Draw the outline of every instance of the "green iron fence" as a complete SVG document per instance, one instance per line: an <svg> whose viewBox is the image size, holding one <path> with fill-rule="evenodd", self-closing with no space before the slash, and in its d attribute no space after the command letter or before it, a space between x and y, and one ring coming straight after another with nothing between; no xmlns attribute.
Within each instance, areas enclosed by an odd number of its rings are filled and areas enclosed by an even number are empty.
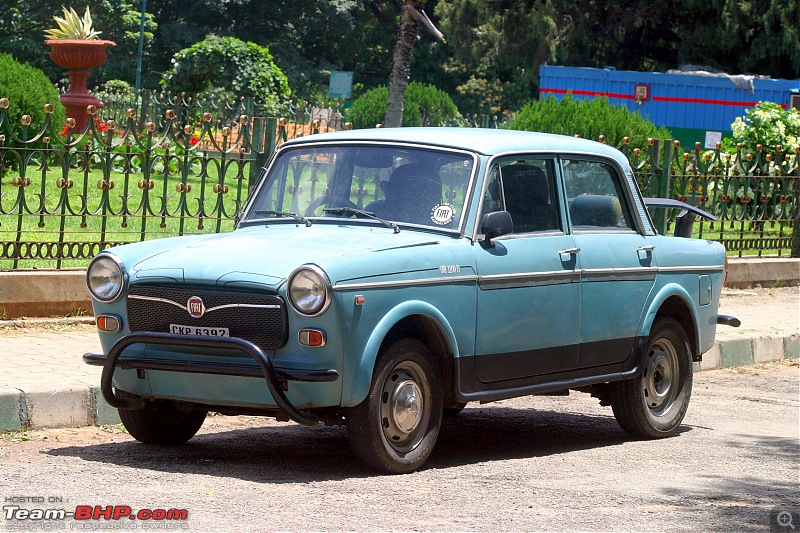
<svg viewBox="0 0 800 533"><path fill-rule="evenodd" d="M100 250L119 244L169 236L228 231L245 204L254 181L276 147L289 138L343 127L339 110L297 106L287 109L287 118L257 116L257 106L244 100L214 109L222 118L185 99L161 101L154 96L150 104L140 103L141 113L110 101L102 111L91 110L92 118L84 132L51 123L48 119L38 128L23 117L21 129L7 122L8 101L0 98L0 269L81 267ZM718 151L683 151L677 143L653 141L646 147L623 146L646 196L674 197L697 205L717 215L721 221L696 223L696 236L722 241L732 254L800 255L798 151L739 153L729 156ZM504 127L493 119L474 116L462 125L466 127ZM658 220L659 227L668 232L671 218Z"/></svg>
<svg viewBox="0 0 800 533"><path fill-rule="evenodd" d="M221 121L211 113L185 108L181 116L170 108L158 117L139 116L132 107L121 113L112 109L88 110L92 118L83 132L74 131L75 120L68 119L65 126L51 124L49 114L41 126L33 127L28 116L23 116L21 128L12 128L7 119L8 99L0 99L0 270L23 268L59 268L85 266L90 258L106 247L153 238L230 230L247 199L249 191L264 164L277 146L287 139L333 129L341 124L341 116L331 109L302 110L289 118L252 117L244 113L244 106Z"/></svg>
<svg viewBox="0 0 800 533"><path fill-rule="evenodd" d="M703 150L698 142L692 151L684 151L678 142L651 140L645 149L632 148L625 144L622 149L630 160L644 196L674 198L702 208L718 217L719 221L713 222L702 219L695 224L694 232L697 237L719 241L725 245L729 255L788 255L800 258L800 146L785 150L779 145L773 153L766 153L759 144L754 153L745 152L739 144L736 154L722 153L718 143L714 150ZM656 224L662 233L668 233L673 220L672 215L665 218L664 211L654 214Z"/></svg>

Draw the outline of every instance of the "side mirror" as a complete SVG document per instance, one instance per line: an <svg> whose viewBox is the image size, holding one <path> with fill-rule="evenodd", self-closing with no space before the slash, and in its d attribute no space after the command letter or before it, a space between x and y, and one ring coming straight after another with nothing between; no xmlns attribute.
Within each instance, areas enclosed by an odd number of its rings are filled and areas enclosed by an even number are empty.
<svg viewBox="0 0 800 533"><path fill-rule="evenodd" d="M482 219L480 229L485 238L485 243L491 246L491 240L500 236L513 233L514 229L513 222L510 213L506 211L496 211L484 215Z"/></svg>

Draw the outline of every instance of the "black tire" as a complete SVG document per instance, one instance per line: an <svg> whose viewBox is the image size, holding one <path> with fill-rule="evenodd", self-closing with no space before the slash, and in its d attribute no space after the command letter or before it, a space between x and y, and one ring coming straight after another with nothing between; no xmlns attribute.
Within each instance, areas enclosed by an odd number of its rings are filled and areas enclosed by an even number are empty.
<svg viewBox="0 0 800 533"><path fill-rule="evenodd" d="M622 428L634 437L650 439L667 437L675 433L687 411L691 395L693 378L692 355L687 336L681 325L671 319L662 319L654 324L649 338L642 376L633 379L609 383L611 404L615 417Z"/></svg>
<svg viewBox="0 0 800 533"><path fill-rule="evenodd" d="M466 407L467 403L462 403L458 402L460 403L455 403L443 408L443 417L448 418L456 417Z"/></svg>
<svg viewBox="0 0 800 533"><path fill-rule="evenodd" d="M167 445L175 445L182 444L191 439L201 427L206 417L206 411L194 409L188 404L181 404L177 402L159 400L146 403L144 409L136 410L118 409L120 418L128 433L137 440L146 444ZM124 397L136 397L128 392L117 390L117 395Z"/></svg>
<svg viewBox="0 0 800 533"><path fill-rule="evenodd" d="M348 410L346 420L349 441L355 455L368 466L382 473L396 474L409 473L416 470L426 461L434 446L441 426L442 406L441 381L437 367L433 364L430 352L424 344L414 339L403 339L393 344L379 356L368 395L362 403Z"/></svg>

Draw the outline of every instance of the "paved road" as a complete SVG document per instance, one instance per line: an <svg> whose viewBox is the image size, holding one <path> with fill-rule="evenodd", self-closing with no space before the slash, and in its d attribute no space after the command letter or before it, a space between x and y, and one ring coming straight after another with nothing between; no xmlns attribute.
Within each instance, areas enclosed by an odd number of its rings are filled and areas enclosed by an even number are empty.
<svg viewBox="0 0 800 533"><path fill-rule="evenodd" d="M120 505L142 508L188 509L189 522L47 522L50 526L187 527L191 531L345 530L507 530L682 530L705 531L769 530L770 510L800 511L800 371L797 360L695 374L695 392L684 426L676 437L659 441L632 441L619 429L610 412L587 395L527 398L469 407L458 417L446 422L434 453L422 471L404 476L378 476L363 468L350 454L344 428L310 428L247 417L210 417L200 435L183 447L164 448L141 446L117 428L61 429L3 435L0 442L0 497L63 497L64 503L44 504L44 508ZM0 526L9 529L20 524L0 518ZM33 509L38 504L16 503L19 508ZM800 528L800 516L794 513L793 525Z"/></svg>

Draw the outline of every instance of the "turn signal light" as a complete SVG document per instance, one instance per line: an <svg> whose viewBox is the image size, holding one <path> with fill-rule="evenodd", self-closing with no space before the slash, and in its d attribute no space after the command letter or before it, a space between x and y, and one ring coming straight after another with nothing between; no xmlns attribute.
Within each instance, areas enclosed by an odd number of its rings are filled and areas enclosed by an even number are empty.
<svg viewBox="0 0 800 533"><path fill-rule="evenodd" d="M121 327L121 320L119 317L112 315L100 315L96 317L96 324L99 329L106 332L116 332L120 331Z"/></svg>
<svg viewBox="0 0 800 533"><path fill-rule="evenodd" d="M729 271L729 264L728 257L726 254L725 259L725 273L724 278L723 285L726 285L727 283Z"/></svg>
<svg viewBox="0 0 800 533"><path fill-rule="evenodd" d="M323 347L326 343L325 333L321 330L309 329L304 329L299 331L298 337L300 345L311 347Z"/></svg>

